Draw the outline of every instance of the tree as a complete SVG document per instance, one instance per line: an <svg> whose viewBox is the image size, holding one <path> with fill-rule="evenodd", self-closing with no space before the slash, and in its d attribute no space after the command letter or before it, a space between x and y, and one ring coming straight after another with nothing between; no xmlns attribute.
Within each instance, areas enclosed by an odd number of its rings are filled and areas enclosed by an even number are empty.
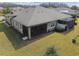
<svg viewBox="0 0 79 59"><path fill-rule="evenodd" d="M79 8L75 5L71 7L71 9L76 10Z"/></svg>
<svg viewBox="0 0 79 59"><path fill-rule="evenodd" d="M7 14L11 12L11 9L9 7L5 7L3 10L3 14Z"/></svg>
<svg viewBox="0 0 79 59"><path fill-rule="evenodd" d="M47 2L40 4L40 6L47 7L47 8L50 7L56 8L59 7L67 7L65 8L70 7L68 5L64 3L54 2L48 2L46 3Z"/></svg>

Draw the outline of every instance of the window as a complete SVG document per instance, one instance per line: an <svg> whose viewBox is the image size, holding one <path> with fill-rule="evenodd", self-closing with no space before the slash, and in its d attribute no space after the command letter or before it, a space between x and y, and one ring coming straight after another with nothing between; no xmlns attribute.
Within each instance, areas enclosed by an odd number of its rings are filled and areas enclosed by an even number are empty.
<svg viewBox="0 0 79 59"><path fill-rule="evenodd" d="M15 25L18 26L18 24L15 20Z"/></svg>
<svg viewBox="0 0 79 59"><path fill-rule="evenodd" d="M53 25L55 24L51 24L51 27L55 26Z"/></svg>
<svg viewBox="0 0 79 59"><path fill-rule="evenodd" d="M19 28L22 29L22 27L20 23L19 26L20 24Z"/></svg>

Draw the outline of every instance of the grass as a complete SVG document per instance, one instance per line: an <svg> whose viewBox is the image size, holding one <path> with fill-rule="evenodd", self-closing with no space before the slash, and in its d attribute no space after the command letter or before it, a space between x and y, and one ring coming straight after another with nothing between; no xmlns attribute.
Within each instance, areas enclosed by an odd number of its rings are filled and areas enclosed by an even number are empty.
<svg viewBox="0 0 79 59"><path fill-rule="evenodd" d="M74 38L76 42L76 45L79 46L79 35Z"/></svg>
<svg viewBox="0 0 79 59"><path fill-rule="evenodd" d="M77 41L79 44L79 37L78 35L76 39Z"/></svg>
<svg viewBox="0 0 79 59"><path fill-rule="evenodd" d="M0 13L0 16L3 16L6 15L1 12Z"/></svg>
<svg viewBox="0 0 79 59"><path fill-rule="evenodd" d="M42 37L40 36L39 38L35 38L36 41L34 41L30 43L27 45L27 41L22 41L20 35L15 32L15 31L10 28L6 28L6 27L1 21L0 24L0 55L36 55L34 56L39 55L44 55L46 52L48 48L48 47L55 46L56 48L56 50L57 54L61 56L62 55L67 56L68 55L72 56L73 54L74 56L77 55L75 56L79 55L79 51L78 53L79 49L79 46L78 45L74 45L72 42L72 39L78 36L79 34L79 23L77 24L73 30L65 34L56 32Z"/></svg>
<svg viewBox="0 0 79 59"><path fill-rule="evenodd" d="M76 23L79 23L79 18L76 18Z"/></svg>
<svg viewBox="0 0 79 59"><path fill-rule="evenodd" d="M0 24L0 32L4 32L6 36L12 44L14 48L18 48L20 43L21 43L21 36L15 32L14 32L12 28L7 28L1 21ZM0 39L2 39L1 37ZM18 45L18 46L17 47L17 45Z"/></svg>

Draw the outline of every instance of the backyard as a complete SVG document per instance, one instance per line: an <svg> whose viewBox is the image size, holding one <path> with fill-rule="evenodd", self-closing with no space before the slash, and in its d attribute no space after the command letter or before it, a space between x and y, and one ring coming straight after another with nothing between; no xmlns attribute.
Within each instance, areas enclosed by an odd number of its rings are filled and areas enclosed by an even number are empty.
<svg viewBox="0 0 79 59"><path fill-rule="evenodd" d="M3 23L4 22L0 22L0 55L44 55L48 47L50 47L54 46L56 49L57 55L61 55L59 56L64 55L64 56L67 55L75 55L73 56L78 55L79 55L79 51L78 53L79 49L79 45L74 44L72 43L72 39L73 39L79 35L79 23L78 21L79 19L78 17L77 22L78 24L77 24L73 30L69 32L65 33L57 33L59 32L52 33L42 36L38 37L40 38L35 38L33 42L33 40L31 41L24 41L22 40L20 35L16 33L13 29L9 28L6 27ZM78 39L77 40L78 42Z"/></svg>

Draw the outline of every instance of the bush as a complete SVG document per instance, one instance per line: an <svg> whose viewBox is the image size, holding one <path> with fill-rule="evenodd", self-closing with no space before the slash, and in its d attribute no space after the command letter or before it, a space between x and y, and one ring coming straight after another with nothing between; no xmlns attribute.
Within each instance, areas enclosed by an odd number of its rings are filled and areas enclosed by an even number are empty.
<svg viewBox="0 0 79 59"><path fill-rule="evenodd" d="M8 7L7 7L3 9L3 14L7 14L11 12L10 8Z"/></svg>
<svg viewBox="0 0 79 59"><path fill-rule="evenodd" d="M53 47L51 47L47 49L46 55L49 56L57 56L56 49Z"/></svg>

